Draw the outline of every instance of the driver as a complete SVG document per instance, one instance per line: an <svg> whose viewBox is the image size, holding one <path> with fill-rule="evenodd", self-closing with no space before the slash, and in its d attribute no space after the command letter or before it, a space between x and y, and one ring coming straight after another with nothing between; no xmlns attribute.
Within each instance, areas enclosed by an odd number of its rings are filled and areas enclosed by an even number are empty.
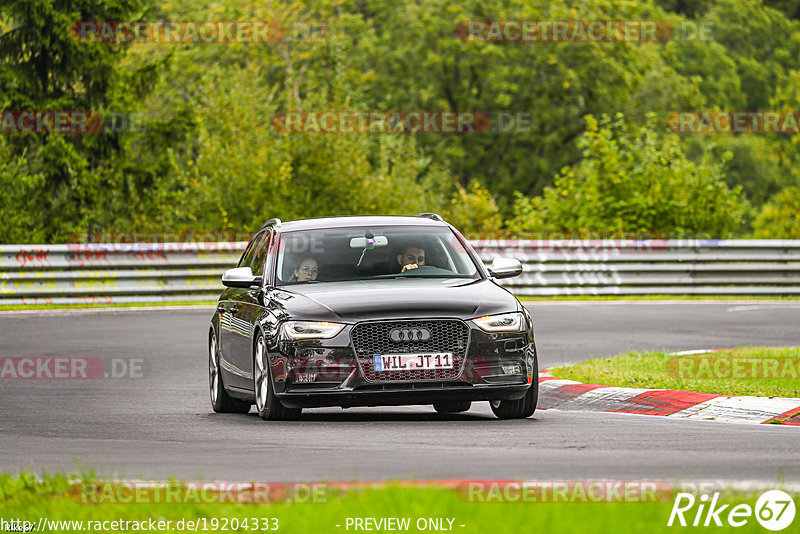
<svg viewBox="0 0 800 534"><path fill-rule="evenodd" d="M401 254L398 254L397 261L402 268L401 272L404 272L408 270L417 268L425 265L425 252L423 248L412 246L414 245L409 245L402 250Z"/></svg>
<svg viewBox="0 0 800 534"><path fill-rule="evenodd" d="M313 281L317 279L319 268L317 260L312 257L307 257L302 259L288 281L291 282L304 282Z"/></svg>

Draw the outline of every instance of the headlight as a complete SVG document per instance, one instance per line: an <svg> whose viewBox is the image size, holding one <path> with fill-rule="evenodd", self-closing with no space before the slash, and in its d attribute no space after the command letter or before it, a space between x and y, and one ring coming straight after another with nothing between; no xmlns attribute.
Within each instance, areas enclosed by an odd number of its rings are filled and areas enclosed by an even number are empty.
<svg viewBox="0 0 800 534"><path fill-rule="evenodd" d="M326 322L296 321L290 321L282 324L282 332L287 338L292 340L313 339L328 339L334 337L346 326L338 323Z"/></svg>
<svg viewBox="0 0 800 534"><path fill-rule="evenodd" d="M524 321L522 313L516 312L508 313L495 315L485 316L473 319L473 322L481 329L486 332L519 332L523 331Z"/></svg>

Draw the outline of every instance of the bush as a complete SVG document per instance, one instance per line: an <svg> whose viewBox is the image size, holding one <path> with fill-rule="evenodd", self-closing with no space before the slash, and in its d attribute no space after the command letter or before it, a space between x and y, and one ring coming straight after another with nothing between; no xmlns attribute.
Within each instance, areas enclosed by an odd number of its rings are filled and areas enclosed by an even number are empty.
<svg viewBox="0 0 800 534"><path fill-rule="evenodd" d="M738 229L747 205L740 198L740 188L729 189L723 178L723 166L692 162L683 154L677 135L662 136L656 133L658 124L654 115L649 115L645 125L636 125L625 121L621 113L612 119L605 116L598 122L592 115L586 118L587 129L578 142L584 156L576 165L565 168L541 197L528 198L517 195L514 210L515 216L509 225L512 231L557 232L571 233L584 232L661 234L673 237L707 235L725 238Z"/></svg>
<svg viewBox="0 0 800 534"><path fill-rule="evenodd" d="M800 239L800 186L791 186L781 191L762 207L754 222L754 233L753 237L769 239Z"/></svg>
<svg viewBox="0 0 800 534"><path fill-rule="evenodd" d="M23 156L14 156L6 143L0 137L0 191L3 191L3 202L0 202L0 219L2 223L0 227L0 243L9 243L46 242L46 236L39 219L40 208L39 201L39 191L43 182L43 176L33 176L27 172L27 159Z"/></svg>
<svg viewBox="0 0 800 534"><path fill-rule="evenodd" d="M457 183L455 191L444 214L446 219L462 232L471 233L486 231L496 231L501 229L502 221L498 206L488 190L474 179L466 189Z"/></svg>

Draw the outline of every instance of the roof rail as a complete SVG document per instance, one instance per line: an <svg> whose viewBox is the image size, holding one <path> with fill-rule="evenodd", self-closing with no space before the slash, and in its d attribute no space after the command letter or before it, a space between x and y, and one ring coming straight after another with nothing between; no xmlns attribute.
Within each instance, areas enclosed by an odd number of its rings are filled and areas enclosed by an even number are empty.
<svg viewBox="0 0 800 534"><path fill-rule="evenodd" d="M272 218L267 221L262 225L262 229L268 226L273 225L277 228L280 228L282 221L278 218Z"/></svg>
<svg viewBox="0 0 800 534"><path fill-rule="evenodd" d="M420 213L415 216L418 217L428 218L435 221L445 222L444 221L444 219L439 215L435 213Z"/></svg>

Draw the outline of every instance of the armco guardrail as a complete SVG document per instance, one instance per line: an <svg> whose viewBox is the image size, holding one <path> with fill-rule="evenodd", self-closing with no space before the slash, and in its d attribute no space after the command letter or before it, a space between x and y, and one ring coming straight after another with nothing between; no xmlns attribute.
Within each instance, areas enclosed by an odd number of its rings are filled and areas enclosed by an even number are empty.
<svg viewBox="0 0 800 534"><path fill-rule="evenodd" d="M200 300L215 300L222 289L220 279L222 271L235 265L247 243L189 243L140 243L41 245L0 245L0 305L29 304L110 303Z"/></svg>
<svg viewBox="0 0 800 534"><path fill-rule="evenodd" d="M525 266L523 275L503 282L518 295L542 296L557 295L646 295L650 294L697 295L800 295L800 240L519 240L515 241L477 241L472 243L487 265L494 257L507 256L519 258Z"/></svg>
<svg viewBox="0 0 800 534"><path fill-rule="evenodd" d="M665 294L722 295L800 295L800 240L482 240L471 242L487 265L496 257L516 257L524 263L524 274L502 282L518 295L542 296L557 295L632 295ZM138 302L216 299L222 288L220 278L222 271L234 265L246 243L164 243L147 244L0 245L0 306L13 304Z"/></svg>

